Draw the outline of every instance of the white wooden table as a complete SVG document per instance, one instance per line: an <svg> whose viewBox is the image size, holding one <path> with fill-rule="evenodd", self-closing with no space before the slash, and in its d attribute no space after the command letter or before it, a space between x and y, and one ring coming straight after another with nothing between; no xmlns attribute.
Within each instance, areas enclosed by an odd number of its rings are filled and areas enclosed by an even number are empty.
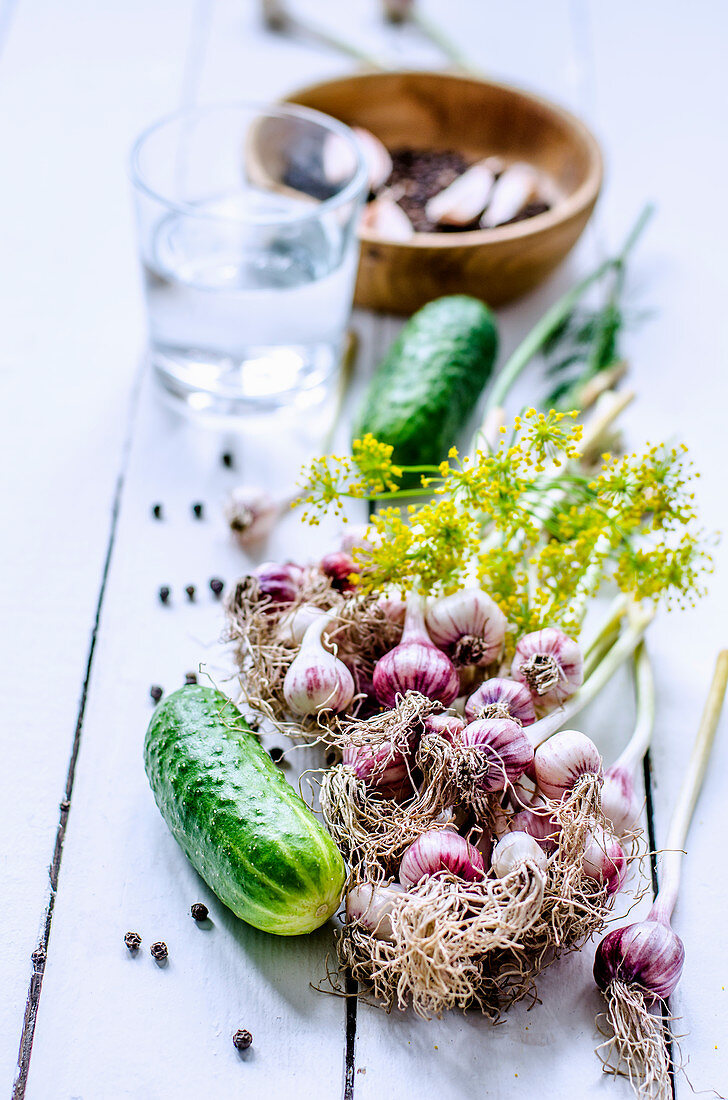
<svg viewBox="0 0 728 1100"><path fill-rule="evenodd" d="M625 1084L603 1077L596 1056L590 949L553 967L541 983L542 1004L493 1028L471 1015L425 1024L316 993L332 941L328 929L296 941L269 937L243 925L217 903L186 862L156 811L143 771L140 748L150 712L149 685L174 689L201 660L220 679L229 660L216 644L223 616L206 583L215 574L231 580L252 564L227 539L219 505L239 479L283 486L318 445L325 424L291 425L287 449L275 448L264 426L244 425L236 436L184 424L161 405L141 366L144 332L124 159L133 136L151 119L184 103L226 98L272 99L299 84L347 70L346 62L324 50L270 37L261 30L253 0L64 0L0 0L0 340L2 496L3 837L0 852L0 1086L30 1100L165 1100L172 1097L427 1097L627 1097ZM724 526L726 507L725 349L726 271L724 122L726 7L715 0L688 9L678 0L550 0L486 4L478 0L430 0L430 7L477 63L493 74L550 94L588 117L605 146L609 171L598 217L578 252L542 292L501 313L505 350L598 251L618 241L645 198L655 198L660 212L635 262L633 285L655 316L628 340L639 399L625 419L631 443L666 437L686 438L701 471L700 504L707 528ZM676 927L686 944L688 964L673 1006L683 1022L687 1074L695 1089L728 1090L725 813L728 727L726 718L692 833ZM658 730L652 756L653 823L660 843L718 648L728 643L728 552L718 547L710 597L688 614L660 618L652 633L659 691ZM414 33L383 28L372 0L308 0L314 15L396 62L436 65L438 58ZM610 759L628 735L631 705L624 682L593 707L584 725ZM361 344L356 391L398 327L394 320L357 315ZM269 555L312 555L334 531L311 533L290 517L274 535ZM148 944L161 937L170 945L170 965L160 970L148 956ZM229 1042L237 1026L254 1032L254 1046L243 1060ZM214 925L203 931L187 915L195 899L210 905ZM145 948L132 960L122 942L128 928L141 932ZM170 607L158 603L157 588L172 586ZM236 470L220 464L224 449L236 454ZM676 1095L691 1096L689 1080L679 1076ZM150 518L154 502L163 503L164 521ZM204 520L192 516L195 500L205 502ZM199 592L193 604L183 594L191 582Z"/></svg>

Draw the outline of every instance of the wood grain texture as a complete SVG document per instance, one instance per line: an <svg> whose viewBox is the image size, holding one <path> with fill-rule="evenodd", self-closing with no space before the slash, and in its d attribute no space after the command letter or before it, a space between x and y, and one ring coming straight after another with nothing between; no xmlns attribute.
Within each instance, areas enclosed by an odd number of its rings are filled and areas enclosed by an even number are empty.
<svg viewBox="0 0 728 1100"><path fill-rule="evenodd" d="M0 865L5 927L0 942L0 1085L7 1094L14 1075L34 950L43 938L50 894L49 867L53 860L84 683L112 517L112 507L143 331L125 158L128 144L150 115L174 106L180 89L192 3L127 4L113 10L77 0L61 5L43 0L19 0L16 5L3 4L5 39L0 60L0 141L4 155L0 186L3 263L0 268L2 312L0 432L6 457L2 465L3 533L0 543L3 622L0 649L6 683L15 685L3 708L4 841Z"/></svg>

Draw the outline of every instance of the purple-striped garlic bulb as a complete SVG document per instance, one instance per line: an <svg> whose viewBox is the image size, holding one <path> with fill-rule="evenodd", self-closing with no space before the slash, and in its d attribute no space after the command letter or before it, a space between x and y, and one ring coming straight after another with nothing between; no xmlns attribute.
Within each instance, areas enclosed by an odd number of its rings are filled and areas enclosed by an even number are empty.
<svg viewBox="0 0 728 1100"><path fill-rule="evenodd" d="M503 647L507 622L506 617L492 598L479 588L465 588L451 595L434 600L428 607L425 621L431 640L449 655L456 667L475 665L487 666L499 657Z"/></svg>
<svg viewBox="0 0 728 1100"><path fill-rule="evenodd" d="M355 684L351 673L345 664L325 648L323 642L323 634L333 617L330 613L314 620L305 632L299 652L289 667L284 680L283 693L287 704L293 714L302 717L328 710L338 713L344 711L350 704L355 693Z"/></svg>
<svg viewBox="0 0 728 1100"><path fill-rule="evenodd" d="M294 602L299 595L305 576L304 570L299 566L290 562L286 563L266 562L256 568L253 575L257 581L260 596L267 599L274 604L286 604Z"/></svg>
<svg viewBox="0 0 728 1100"><path fill-rule="evenodd" d="M378 939L391 942L393 938L391 915L395 905L406 896L403 887L395 883L387 885L375 885L365 882L353 887L346 895L346 922L358 921Z"/></svg>
<svg viewBox="0 0 728 1100"><path fill-rule="evenodd" d="M493 677L482 684L468 699L465 706L465 717L469 721L479 718L487 718L502 717L515 719L523 725L531 725L536 719L534 704L529 689L520 681L499 677Z"/></svg>
<svg viewBox="0 0 728 1100"><path fill-rule="evenodd" d="M398 696L402 696L408 691L416 691L430 699L448 705L453 702L458 693L458 674L449 658L432 643L426 631L421 597L412 594L408 600L403 634L400 643L381 658L376 664L373 677L374 691L379 702L386 707L393 707Z"/></svg>
<svg viewBox="0 0 728 1100"><path fill-rule="evenodd" d="M620 982L639 989L649 1001L664 1000L674 992L681 976L685 953L683 943L659 908L655 904L645 920L609 932L597 947L594 965L594 978L600 990L606 991L613 982Z"/></svg>
<svg viewBox="0 0 728 1100"><path fill-rule="evenodd" d="M399 876L400 882L405 889L415 886L424 879L441 871L449 871L454 875L467 881L479 881L485 876L485 865L480 852L462 836L448 828L428 830L422 834L405 850L400 865Z"/></svg>
<svg viewBox="0 0 728 1100"><path fill-rule="evenodd" d="M387 793L398 790L410 779L411 771L407 756L397 747L390 742L385 742L375 745L347 743L343 749L342 754L343 764L350 766L354 771L357 778L371 788Z"/></svg>
<svg viewBox="0 0 728 1100"><path fill-rule="evenodd" d="M534 757L534 769L536 782L541 792L547 797L553 799L561 799L564 794L571 791L584 776L592 776L601 782L603 776L601 755L593 741L581 732L573 730L565 730L554 735L537 747Z"/></svg>
<svg viewBox="0 0 728 1100"><path fill-rule="evenodd" d="M342 551L335 551L324 555L319 564L321 572L330 579L331 585L337 592L348 593L355 589L358 570L350 555Z"/></svg>
<svg viewBox="0 0 728 1100"><path fill-rule="evenodd" d="M529 738L521 726L511 719L480 719L470 723L462 732L459 739L461 750L458 755L457 770L457 781L462 790L480 793L502 790L519 778L533 759L534 751Z"/></svg>
<svg viewBox="0 0 728 1100"><path fill-rule="evenodd" d="M601 795L602 810L616 835L621 836L638 826L642 806L642 801L636 792L632 776L627 768L614 765L606 770Z"/></svg>
<svg viewBox="0 0 728 1100"><path fill-rule="evenodd" d="M526 832L535 839L544 850L553 852L558 842L561 826L548 810L542 799L537 797L529 806L515 813L511 819L511 830Z"/></svg>
<svg viewBox="0 0 728 1100"><path fill-rule="evenodd" d="M559 628L550 627L524 635L518 642L511 668L512 677L527 685L538 708L546 709L560 705L574 693L583 681L583 659L579 645Z"/></svg>
<svg viewBox="0 0 728 1100"><path fill-rule="evenodd" d="M462 718L457 715L442 713L428 716L424 721L424 725L426 733L433 733L437 734L450 744L452 744L459 739L466 725Z"/></svg>
<svg viewBox="0 0 728 1100"><path fill-rule="evenodd" d="M582 857L582 868L584 874L606 886L608 897L617 892L623 884L627 871L627 860L623 849L615 835L596 825L589 835Z"/></svg>

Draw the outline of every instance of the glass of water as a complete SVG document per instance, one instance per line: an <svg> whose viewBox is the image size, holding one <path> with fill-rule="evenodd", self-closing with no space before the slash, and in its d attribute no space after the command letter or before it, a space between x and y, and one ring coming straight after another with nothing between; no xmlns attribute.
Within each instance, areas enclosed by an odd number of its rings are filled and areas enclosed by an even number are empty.
<svg viewBox="0 0 728 1100"><path fill-rule="evenodd" d="M158 378L169 394L192 410L229 415L314 404L325 396L338 367L351 306L358 256L357 221L367 186L367 173L356 138L346 126L320 113L293 106L267 107L233 104L181 112L154 125L139 138L132 152L131 165L147 306L151 360Z"/></svg>

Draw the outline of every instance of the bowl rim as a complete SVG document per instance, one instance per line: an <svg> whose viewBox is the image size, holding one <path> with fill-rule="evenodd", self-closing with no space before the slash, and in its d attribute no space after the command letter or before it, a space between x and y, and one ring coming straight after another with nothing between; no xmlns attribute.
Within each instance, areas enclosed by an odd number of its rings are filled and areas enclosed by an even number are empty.
<svg viewBox="0 0 728 1100"><path fill-rule="evenodd" d="M442 233L415 232L412 238L406 241L395 241L366 229L359 229L358 234L360 242L404 249L441 248L494 245L534 237L581 215L595 204L603 185L604 163L601 148L597 139L585 122L567 108L545 96L515 84L447 71L419 69L392 70L352 73L300 87L285 96L284 102L297 104L297 96L310 94L331 85L397 76L423 76L496 88L532 102L559 117L582 142L588 153L587 179L573 192L550 210L515 223L501 227Z"/></svg>

